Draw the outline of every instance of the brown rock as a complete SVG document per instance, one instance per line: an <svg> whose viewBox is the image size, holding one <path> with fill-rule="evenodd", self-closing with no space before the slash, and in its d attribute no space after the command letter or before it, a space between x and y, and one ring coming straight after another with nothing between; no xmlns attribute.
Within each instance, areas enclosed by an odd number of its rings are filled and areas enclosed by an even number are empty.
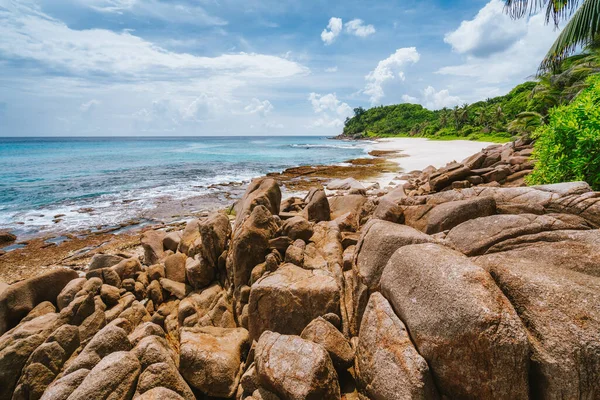
<svg viewBox="0 0 600 400"><path fill-rule="evenodd" d="M304 200L307 204L302 212L302 216L309 221L319 222L322 221L328 221L331 219L330 210L330 206L327 198L324 191L321 189L311 189Z"/></svg>
<svg viewBox="0 0 600 400"><path fill-rule="evenodd" d="M241 226L236 227L227 257L227 277L236 291L243 285L248 285L251 273L253 268L264 261L266 256L269 252L269 240L278 229L275 219L267 208L260 206L255 207L250 215Z"/></svg>
<svg viewBox="0 0 600 400"><path fill-rule="evenodd" d="M13 234L7 230L0 230L0 244L5 244L10 243L15 241L17 237Z"/></svg>
<svg viewBox="0 0 600 400"><path fill-rule="evenodd" d="M433 242L431 237L410 227L380 220L371 220L363 229L355 251L356 257L357 274L370 290L374 291L379 290L379 282L384 269L388 261L398 248L408 245L413 244Z"/></svg>
<svg viewBox="0 0 600 400"><path fill-rule="evenodd" d="M37 305L45 301L56 302L57 297L65 286L73 279L77 278L78 274L72 270L60 268L49 272L11 285L0 294L0 335L17 325L22 318Z"/></svg>
<svg viewBox="0 0 600 400"><path fill-rule="evenodd" d="M380 200L373 214L372 218L381 220L388 221L399 224L404 223L404 213L402 208L395 202L385 196L380 199Z"/></svg>
<svg viewBox="0 0 600 400"><path fill-rule="evenodd" d="M248 331L242 328L228 328L204 327L202 328L181 328L181 336L180 371L186 380L195 388L210 396L229 398L233 396L237 389L240 377L240 367L242 355L246 352L249 346L248 337Z"/></svg>
<svg viewBox="0 0 600 400"><path fill-rule="evenodd" d="M329 199L329 203L331 212L331 218L335 219L349 212L358 215L362 207L364 206L368 199L364 195L350 194L352 195L338 196L334 196Z"/></svg>
<svg viewBox="0 0 600 400"><path fill-rule="evenodd" d="M128 339L127 332L123 329L110 323L100 330L88 343L82 351L78 354L76 358L70 360L66 365L64 373L66 375L83 368L91 370L99 363L101 359L114 352L125 352L131 350L131 344Z"/></svg>
<svg viewBox="0 0 600 400"><path fill-rule="evenodd" d="M183 231L174 231L167 233L163 239L163 249L173 251L171 252L176 253L178 249L182 237Z"/></svg>
<svg viewBox="0 0 600 400"><path fill-rule="evenodd" d="M507 240L521 236L556 230L585 230L590 228L582 218L565 214L549 214L545 215L522 214L518 215L498 215L479 218L462 223L451 230L447 235L447 239L452 246L465 254L470 256L483 254L493 246L497 245Z"/></svg>
<svg viewBox="0 0 600 400"><path fill-rule="evenodd" d="M137 386L137 393L146 393L156 388L166 388L177 396L177 398L182 398L186 400L195 400L196 398L188 385L180 374L174 364L162 362L156 362L144 369L139 378ZM167 399L173 397L166 397Z"/></svg>
<svg viewBox="0 0 600 400"><path fill-rule="evenodd" d="M236 212L235 226L239 226L244 218L252 213L255 207L259 206L259 205L264 207L273 215L278 215L280 210L281 198L281 192L279 186L274 179L268 178L258 178L251 182L241 200L237 203L235 208Z"/></svg>
<svg viewBox="0 0 600 400"><path fill-rule="evenodd" d="M176 253L166 257L164 262L165 268L165 276L166 278L176 282L185 283L186 281L186 267L187 255L182 253Z"/></svg>
<svg viewBox="0 0 600 400"><path fill-rule="evenodd" d="M528 331L532 350L530 374L530 391L540 398L554 399L567 398L595 398L600 391L600 299L600 265L596 252L589 253L591 243L586 243L594 233L596 250L598 245L598 231L583 231L548 232L548 242L540 241L517 247L512 250L477 257L475 262L490 271L499 286L513 304ZM559 233L564 241L559 241Z"/></svg>
<svg viewBox="0 0 600 400"><path fill-rule="evenodd" d="M205 260L203 256L198 254L193 258L187 258L185 265L185 273L187 278L187 282L195 289L200 289L210 284L215 277L215 267Z"/></svg>
<svg viewBox="0 0 600 400"><path fill-rule="evenodd" d="M197 253L199 249L196 249L196 244L200 237L200 221L196 219L191 221L187 223L182 235L178 248L179 252L183 253L192 258Z"/></svg>
<svg viewBox="0 0 600 400"><path fill-rule="evenodd" d="M143 233L141 240L141 243L144 249L144 258L146 265L150 265L155 264L163 257L163 240L165 236L165 231L158 231L150 230Z"/></svg>
<svg viewBox="0 0 600 400"><path fill-rule="evenodd" d="M263 277L251 287L249 303L249 329L251 338L256 339L266 330L287 334L300 334L305 327L314 319L328 313L338 314L340 309L340 289L334 277L328 272L321 270L306 270L291 264L284 264L278 270ZM272 306L277 303L277 307Z"/></svg>
<svg viewBox="0 0 600 400"><path fill-rule="evenodd" d="M295 216L285 221L281 229L281 235L289 237L290 239L294 241L298 239L304 240L305 242L309 241L313 234L312 226L306 219L301 216Z"/></svg>
<svg viewBox="0 0 600 400"><path fill-rule="evenodd" d="M461 164L455 164L451 166L442 169L435 174L430 177L429 184L433 191L439 191L449 185L454 181L463 180L468 176L472 174L469 168Z"/></svg>
<svg viewBox="0 0 600 400"><path fill-rule="evenodd" d="M417 220L409 219L406 220L407 225L412 226L423 231L428 234L432 234L448 230L464 222L472 219L494 215L496 211L496 205L495 200L491 197L478 197L472 199L453 201L441 204L434 207L427 213Z"/></svg>
<svg viewBox="0 0 600 400"><path fill-rule="evenodd" d="M181 300L189 294L192 290L192 288L184 283L176 282L166 278L162 278L164 279L160 279L160 284L163 289L167 292Z"/></svg>
<svg viewBox="0 0 600 400"><path fill-rule="evenodd" d="M325 348L329 354L335 367L342 370L349 368L353 364L354 358L354 352L349 343L342 333L333 325L322 317L319 317L312 321L302 332L300 336L304 339L319 344Z"/></svg>
<svg viewBox="0 0 600 400"><path fill-rule="evenodd" d="M175 392L169 389L162 387L156 387L152 389L145 392L135 399L140 400L183 400L185 399Z"/></svg>
<svg viewBox="0 0 600 400"><path fill-rule="evenodd" d="M66 400L80 385L89 373L89 369L80 369L72 373L68 374L53 382L44 393L40 400Z"/></svg>
<svg viewBox="0 0 600 400"><path fill-rule="evenodd" d="M68 398L71 400L88 400L92 398L112 399L117 400L131 398L135 390L135 386L140 372L140 364L133 354L126 352L116 352L107 356L101 361L90 371L82 382Z"/></svg>
<svg viewBox="0 0 600 400"><path fill-rule="evenodd" d="M359 385L364 394L373 399L437 399L438 395L426 361L416 350L404 325L394 312L390 304L380 293L376 292L371 295L363 317L357 347L355 368Z"/></svg>
<svg viewBox="0 0 600 400"><path fill-rule="evenodd" d="M286 336L271 332L264 332L257 343L255 359L257 374L262 386L285 399L294 400L309 399L340 400L340 389L337 375L327 351L321 346L296 336Z"/></svg>
<svg viewBox="0 0 600 400"><path fill-rule="evenodd" d="M124 260L124 258L120 256L116 255L108 254L95 254L92 258L88 270L92 270L112 267L113 266Z"/></svg>
<svg viewBox="0 0 600 400"><path fill-rule="evenodd" d="M56 302L59 310L61 310L70 304L75 297L78 292L82 289L87 280L84 278L77 278L68 282L58 295L56 299Z"/></svg>
<svg viewBox="0 0 600 400"><path fill-rule="evenodd" d="M14 329L0 337L0 383L0 398L5 399L10 399L17 383L22 370L26 363L29 357L39 345L43 343L52 332L57 322L58 315L54 313L50 313L38 317L20 324Z"/></svg>
<svg viewBox="0 0 600 400"><path fill-rule="evenodd" d="M165 277L166 272L164 266L161 264L157 264L150 266L147 268L148 278L152 281L156 280L157 281Z"/></svg>
<svg viewBox="0 0 600 400"><path fill-rule="evenodd" d="M427 360L440 393L452 398L486 398L507 399L528 398L528 368L529 348L525 329L513 308L488 273L461 254L436 244L417 244L403 247L396 252L388 262L381 279L382 294L390 301L401 320L405 323L420 354Z"/></svg>
<svg viewBox="0 0 600 400"><path fill-rule="evenodd" d="M199 228L202 244L201 249L201 253L203 257L213 269L217 267L219 258L220 256L226 248L232 229L228 218L225 214L219 213L212 213L206 220L201 223Z"/></svg>

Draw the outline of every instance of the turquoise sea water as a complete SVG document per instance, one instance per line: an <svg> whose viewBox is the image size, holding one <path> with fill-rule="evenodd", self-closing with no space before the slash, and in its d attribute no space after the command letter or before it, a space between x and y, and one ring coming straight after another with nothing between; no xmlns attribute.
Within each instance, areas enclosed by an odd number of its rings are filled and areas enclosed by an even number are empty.
<svg viewBox="0 0 600 400"><path fill-rule="evenodd" d="M214 194L221 189L208 187L214 184L246 181L270 172L278 172L293 166L337 163L364 155L369 144L335 141L320 137L170 137L166 138L0 138L0 228L9 228L25 235L55 230L77 230L120 223L135 218L139 212L156 206L158 199L184 199L196 196Z"/></svg>

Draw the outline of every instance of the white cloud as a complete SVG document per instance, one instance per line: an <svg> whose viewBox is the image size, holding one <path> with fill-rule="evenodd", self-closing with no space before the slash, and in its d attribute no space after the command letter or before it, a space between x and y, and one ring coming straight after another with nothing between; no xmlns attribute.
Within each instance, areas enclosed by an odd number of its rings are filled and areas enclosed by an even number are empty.
<svg viewBox="0 0 600 400"><path fill-rule="evenodd" d="M262 117L266 117L274 108L270 101L268 100L261 101L257 98L253 98L250 103L244 109L247 113L252 114L256 114Z"/></svg>
<svg viewBox="0 0 600 400"><path fill-rule="evenodd" d="M338 128L343 126L345 118L353 115L353 110L348 104L337 99L337 95L333 93L322 95L314 92L309 95L308 100L310 101L314 111L319 117L310 124L310 127L314 128L321 127L334 127Z"/></svg>
<svg viewBox="0 0 600 400"><path fill-rule="evenodd" d="M512 29L520 35L515 38L511 33L507 33L510 40L501 42L502 46L495 46L491 43L497 35L501 35L502 28L488 28L475 24L471 24L464 28L464 24L457 30L460 34L450 39L453 46L467 55L464 64L443 67L437 71L438 74L464 77L476 82L488 84L496 84L523 80L535 72L539 64L560 32L545 24L545 15L541 13L530 18L511 22L510 27L518 23L520 27ZM502 10L498 10L498 0L493 0L480 11L486 10L485 15L493 11L496 19L502 20L507 17L500 14ZM460 38L472 29L474 39ZM462 40L465 44L459 44ZM488 35L491 39L487 39Z"/></svg>
<svg viewBox="0 0 600 400"><path fill-rule="evenodd" d="M100 103L101 102L95 99L92 99L87 102L82 103L79 108L82 113L86 113L93 112L93 111Z"/></svg>
<svg viewBox="0 0 600 400"><path fill-rule="evenodd" d="M400 69L410 63L416 63L420 60L420 55L415 47L397 49L396 52L385 59L380 61L375 69L368 74L365 78L367 82L366 87L362 92L370 96L370 100L372 104L378 103L385 95L383 88L383 84L388 81L394 79L396 75L403 81L405 79L404 72Z"/></svg>
<svg viewBox="0 0 600 400"><path fill-rule="evenodd" d="M284 127L284 125L280 123L269 121L264 124L264 127L270 129L283 129Z"/></svg>
<svg viewBox="0 0 600 400"><path fill-rule="evenodd" d="M406 94L402 96L402 98L403 102L408 103L410 103L414 104L419 102L419 99L415 97Z"/></svg>
<svg viewBox="0 0 600 400"><path fill-rule="evenodd" d="M504 51L520 39L527 31L527 24L522 20L515 20L505 13L504 9L505 5L502 0L492 0L480 10L474 19L462 22L457 30L447 33L444 38L444 41L452 46L453 50L461 54L470 54L476 56L487 56L499 52Z"/></svg>
<svg viewBox="0 0 600 400"><path fill-rule="evenodd" d="M331 67L325 68L325 72L332 73L336 72L338 71L338 67L336 66Z"/></svg>
<svg viewBox="0 0 600 400"><path fill-rule="evenodd" d="M444 89L444 90L437 91L431 86L429 86L423 90L422 105L428 109L437 110L446 107L452 107L461 103L462 103L461 99L456 96L451 96L448 90Z"/></svg>
<svg viewBox="0 0 600 400"><path fill-rule="evenodd" d="M332 44L342 31L342 18L332 17L329 21L327 28L322 31L321 36L322 41L327 45Z"/></svg>
<svg viewBox="0 0 600 400"><path fill-rule="evenodd" d="M420 97L411 96L406 94L402 96L402 100L406 103L416 104L420 104L431 110L437 110L446 107L452 107L464 102L459 97L450 95L449 90L445 89L438 91L437 92L433 86L428 86L421 92Z"/></svg>
<svg viewBox="0 0 600 400"><path fill-rule="evenodd" d="M216 26L226 25L227 21L215 16L210 15L201 7L180 2L174 1L146 0L75 0L86 6L100 12L121 14L128 13L148 18L153 18L170 22Z"/></svg>
<svg viewBox="0 0 600 400"><path fill-rule="evenodd" d="M359 19L353 19L345 24L345 28L347 33L360 37L366 37L375 33L376 31L373 25L364 25L363 20Z"/></svg>
<svg viewBox="0 0 600 400"><path fill-rule="evenodd" d="M79 75L100 73L105 76L113 76L119 79L133 79L172 80L178 78L188 79L192 76L218 74L247 78L283 78L307 73L308 69L297 63L277 56L249 53L225 54L213 57L202 57L184 53L170 52L128 32L119 33L102 29L72 30L63 23L37 11L16 3L10 3L7 9L0 9L0 54L9 57L36 61L54 69Z"/></svg>

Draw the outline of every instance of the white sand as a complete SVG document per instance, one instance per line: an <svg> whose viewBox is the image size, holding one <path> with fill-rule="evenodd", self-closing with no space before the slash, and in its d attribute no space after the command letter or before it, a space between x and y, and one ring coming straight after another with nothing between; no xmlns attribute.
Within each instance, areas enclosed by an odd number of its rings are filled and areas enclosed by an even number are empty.
<svg viewBox="0 0 600 400"><path fill-rule="evenodd" d="M441 167L452 161L460 161L478 152L484 148L495 143L469 141L463 140L441 141L429 140L425 138L387 138L385 139L379 139L376 143L368 145L368 151L375 150L390 150L401 151L405 157L394 158L390 160L398 163L403 172L409 172L415 170L422 170L431 165L437 168ZM377 182L383 188L390 185L391 181L397 176L403 174L402 173L384 174L376 179L362 183L365 184ZM404 181L393 181L393 186L400 184Z"/></svg>

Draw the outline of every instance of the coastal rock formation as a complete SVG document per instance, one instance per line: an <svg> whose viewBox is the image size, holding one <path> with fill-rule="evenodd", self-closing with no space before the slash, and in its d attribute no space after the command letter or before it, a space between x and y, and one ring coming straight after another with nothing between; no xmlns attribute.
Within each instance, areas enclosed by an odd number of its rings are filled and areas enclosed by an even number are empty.
<svg viewBox="0 0 600 400"><path fill-rule="evenodd" d="M330 184L336 193L314 188L304 200L297 197L281 200L281 190L271 178L255 179L235 208L237 214L233 225L226 213L211 213L177 226L147 229L127 253L97 254L84 272L58 268L0 290L0 399L162 399L226 398L231 399L458 399L597 398L600 391L600 229L600 195L583 182L527 187L519 186L532 165L529 146L520 142L490 147L460 163L408 173L397 187L363 190L352 180Z"/></svg>

